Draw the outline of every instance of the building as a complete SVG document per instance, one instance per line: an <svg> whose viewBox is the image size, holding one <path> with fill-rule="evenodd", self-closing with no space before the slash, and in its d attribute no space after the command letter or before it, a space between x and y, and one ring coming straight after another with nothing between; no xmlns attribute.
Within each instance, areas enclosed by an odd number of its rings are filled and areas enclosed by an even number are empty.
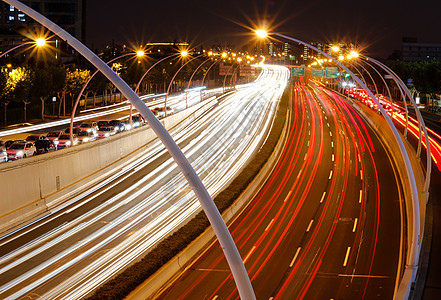
<svg viewBox="0 0 441 300"><path fill-rule="evenodd" d="M409 38L405 37L402 41L402 60L407 62L424 61L430 61L434 59L441 62L441 43L418 43L417 38Z"/></svg>

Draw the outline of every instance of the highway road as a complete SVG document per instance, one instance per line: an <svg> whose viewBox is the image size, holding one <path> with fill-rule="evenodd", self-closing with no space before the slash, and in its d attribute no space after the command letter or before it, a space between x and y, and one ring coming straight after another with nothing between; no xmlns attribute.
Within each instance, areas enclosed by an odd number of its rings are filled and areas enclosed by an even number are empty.
<svg viewBox="0 0 441 300"><path fill-rule="evenodd" d="M377 136L346 101L336 94L314 85L300 81L294 86L291 119L291 130L283 153L275 169L259 193L250 203L246 209L229 227L244 261L258 299L392 299L396 291L403 265L404 212L402 187L397 177L396 169ZM157 296L162 299L238 299L238 293L219 245L216 241L192 264L178 277L165 286Z"/></svg>
<svg viewBox="0 0 441 300"><path fill-rule="evenodd" d="M200 210L200 206L184 178L160 142L156 140L146 146L146 155L135 159L129 166L122 168L111 177L103 179L99 184L74 196L36 221L0 237L0 299L79 299L91 292L115 274L143 256L161 240ZM236 91L230 92L218 99L218 105L193 122L187 121L174 128L171 134L178 143L212 195L216 195L227 185L262 145L271 127L278 103L287 83L289 75L288 69L276 66L263 66L261 74L255 82L237 87Z"/></svg>

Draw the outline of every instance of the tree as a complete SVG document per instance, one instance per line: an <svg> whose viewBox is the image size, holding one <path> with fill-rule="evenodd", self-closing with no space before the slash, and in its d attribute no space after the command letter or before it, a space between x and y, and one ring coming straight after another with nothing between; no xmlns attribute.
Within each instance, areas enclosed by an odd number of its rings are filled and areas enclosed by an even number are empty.
<svg viewBox="0 0 441 300"><path fill-rule="evenodd" d="M9 103L9 101L8 97L9 91L7 90L8 70L5 68L1 68L0 71L0 101L1 103L4 107L4 126L6 126L7 125L6 120L6 108Z"/></svg>
<svg viewBox="0 0 441 300"><path fill-rule="evenodd" d="M88 70L83 70L77 69L73 71L67 71L66 77L67 87L66 87L72 100L72 109L75 100L82 88L89 78L90 76L90 71Z"/></svg>
<svg viewBox="0 0 441 300"><path fill-rule="evenodd" d="M32 85L34 74L32 71L23 67L18 67L10 72L9 75L8 81L10 85L10 97L11 101L18 102L23 102L24 106L24 121L27 122L27 105L31 103L31 101L29 97L29 93Z"/></svg>
<svg viewBox="0 0 441 300"><path fill-rule="evenodd" d="M48 97L53 94L53 74L52 72L54 67L50 66L44 66L37 69L35 73L34 80L32 87L32 92L34 96L40 100L41 104L41 118L43 122L44 120L45 102Z"/></svg>

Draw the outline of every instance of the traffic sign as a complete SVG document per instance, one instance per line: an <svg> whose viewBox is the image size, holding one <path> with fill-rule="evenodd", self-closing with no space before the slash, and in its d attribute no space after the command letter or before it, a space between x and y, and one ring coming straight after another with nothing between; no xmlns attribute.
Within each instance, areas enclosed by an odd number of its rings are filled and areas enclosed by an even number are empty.
<svg viewBox="0 0 441 300"><path fill-rule="evenodd" d="M305 75L305 67L303 66L299 66L301 67L292 67L292 71L291 75L293 76L297 76L302 77Z"/></svg>
<svg viewBox="0 0 441 300"><path fill-rule="evenodd" d="M335 78L339 76L340 75L338 71L338 68L336 67L326 67L326 78Z"/></svg>
<svg viewBox="0 0 441 300"><path fill-rule="evenodd" d="M315 77L323 77L324 75L324 70L322 69L317 69L313 68L312 71L312 76Z"/></svg>

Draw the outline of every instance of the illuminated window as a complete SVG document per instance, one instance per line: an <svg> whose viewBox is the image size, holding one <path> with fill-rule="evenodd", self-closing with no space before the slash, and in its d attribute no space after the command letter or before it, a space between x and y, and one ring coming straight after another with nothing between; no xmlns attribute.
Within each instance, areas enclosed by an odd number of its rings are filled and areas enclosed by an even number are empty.
<svg viewBox="0 0 441 300"><path fill-rule="evenodd" d="M13 12L15 10L14 6L10 5L9 11Z"/></svg>
<svg viewBox="0 0 441 300"><path fill-rule="evenodd" d="M18 20L22 22L25 22L26 21L25 14L20 13L19 15L18 13Z"/></svg>

